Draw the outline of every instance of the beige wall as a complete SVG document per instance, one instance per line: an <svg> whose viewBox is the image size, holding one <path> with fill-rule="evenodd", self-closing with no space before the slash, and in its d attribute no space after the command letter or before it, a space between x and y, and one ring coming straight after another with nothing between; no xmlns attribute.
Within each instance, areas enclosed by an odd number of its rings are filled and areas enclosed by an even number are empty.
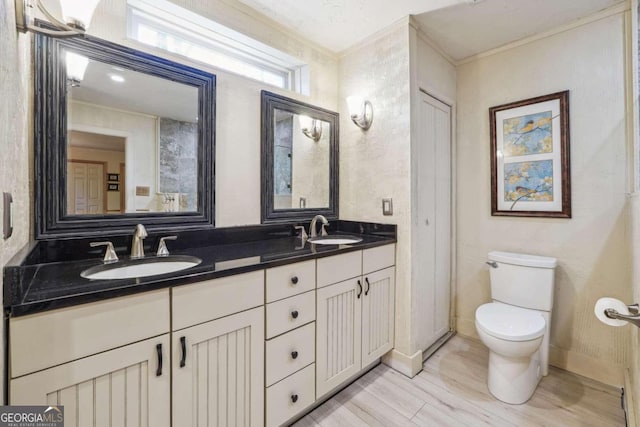
<svg viewBox="0 0 640 427"><path fill-rule="evenodd" d="M628 301L633 301L633 303L640 303L640 193L635 193L630 198L629 204L631 213L631 223L632 223L630 236L632 243L632 298ZM632 403L635 409L636 422L637 418L640 414L640 339L639 328L632 326L623 327L628 330L631 339L630 346L630 359L631 383L632 391L631 396L634 400Z"/></svg>
<svg viewBox="0 0 640 427"><path fill-rule="evenodd" d="M340 218L348 220L359 220L383 223L393 223L398 225L398 240L396 256L396 349L406 355L410 354L411 314L411 250L410 157L411 148L410 131L409 57L409 31L407 25L397 25L394 29L348 52L340 60L340 183ZM345 98L351 94L366 97L373 104L374 120L370 129L365 132L350 121ZM382 216L381 198L393 198L394 216Z"/></svg>
<svg viewBox="0 0 640 427"><path fill-rule="evenodd" d="M0 237L0 269L30 240L32 219L31 186L32 166L32 137L32 115L30 101L32 99L31 58L30 42L28 37L17 33L15 25L14 0L0 0L0 92L2 99L0 106L0 192L9 192L13 194L14 226L14 235L6 241ZM0 342L4 342L4 323L0 328ZM4 366L4 351L0 351L0 366ZM4 387L0 387L0 402L4 402ZM0 372L0 384L5 383L3 368ZM0 202L0 219L4 210ZM0 274L0 288L2 285L2 274Z"/></svg>
<svg viewBox="0 0 640 427"><path fill-rule="evenodd" d="M513 251L558 257L551 335L551 363L611 384L622 384L623 369L628 363L628 330L604 326L593 315L594 302L600 297L607 295L627 301L631 299L630 281L629 224L625 193L628 189L625 101L625 14L617 14L585 25L465 63L458 68L457 160L457 328L461 334L475 336L474 313L478 306L490 300L489 276L484 261L489 250ZM494 217L490 216L490 184L488 107L558 91L570 89L572 205L573 219L537 219Z"/></svg>

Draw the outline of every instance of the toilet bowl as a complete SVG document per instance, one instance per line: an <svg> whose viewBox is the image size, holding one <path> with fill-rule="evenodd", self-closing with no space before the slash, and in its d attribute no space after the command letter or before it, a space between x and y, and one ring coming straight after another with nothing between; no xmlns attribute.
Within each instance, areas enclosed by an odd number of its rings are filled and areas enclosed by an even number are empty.
<svg viewBox="0 0 640 427"><path fill-rule="evenodd" d="M555 258L503 252L489 252L489 259L492 302L478 306L475 315L476 328L481 341L489 348L488 389L498 399L509 404L520 404L526 402L533 394L541 378L548 374L549 341L551 314L553 303L554 273L557 262Z"/></svg>
<svg viewBox="0 0 640 427"><path fill-rule="evenodd" d="M524 403L532 396L542 375L540 364L539 350L541 345L546 327L546 323L542 315L535 311L494 302L480 306L476 311L475 321L480 340L490 349L489 363L488 386L491 393L498 399L507 403L516 404Z"/></svg>

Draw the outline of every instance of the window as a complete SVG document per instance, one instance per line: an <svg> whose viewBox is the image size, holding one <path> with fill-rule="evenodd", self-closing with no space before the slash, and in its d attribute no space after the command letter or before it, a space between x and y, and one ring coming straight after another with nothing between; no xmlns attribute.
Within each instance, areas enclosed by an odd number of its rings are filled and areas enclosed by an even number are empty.
<svg viewBox="0 0 640 427"><path fill-rule="evenodd" d="M308 65L293 57L195 13L164 0L127 0L127 30L129 38L137 41L175 54L278 87L294 91L308 95Z"/></svg>

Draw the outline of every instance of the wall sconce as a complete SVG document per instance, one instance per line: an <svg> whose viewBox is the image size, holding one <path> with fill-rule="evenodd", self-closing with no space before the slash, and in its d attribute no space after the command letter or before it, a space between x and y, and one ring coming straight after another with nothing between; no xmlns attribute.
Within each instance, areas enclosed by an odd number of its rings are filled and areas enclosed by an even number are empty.
<svg viewBox="0 0 640 427"><path fill-rule="evenodd" d="M313 119L309 117L304 115L299 115L299 123L303 134L315 142L317 142L321 139L322 135L322 120Z"/></svg>
<svg viewBox="0 0 640 427"><path fill-rule="evenodd" d="M56 37L66 37L80 35L84 34L88 27L96 7L101 0L60 0L60 4L64 22L52 15L43 4L42 0L15 0L16 14L16 24L19 31L24 32L30 31ZM55 29L42 28L34 25L34 8L37 8L43 13Z"/></svg>
<svg viewBox="0 0 640 427"><path fill-rule="evenodd" d="M81 55L73 52L67 51L65 61L66 65L67 81L68 85L72 87L79 87L80 83L83 79L89 61L87 57Z"/></svg>
<svg viewBox="0 0 640 427"><path fill-rule="evenodd" d="M357 126L364 130L368 130L372 124L373 118L373 110L371 102L361 97L355 96L349 96L347 99L348 108L351 119Z"/></svg>

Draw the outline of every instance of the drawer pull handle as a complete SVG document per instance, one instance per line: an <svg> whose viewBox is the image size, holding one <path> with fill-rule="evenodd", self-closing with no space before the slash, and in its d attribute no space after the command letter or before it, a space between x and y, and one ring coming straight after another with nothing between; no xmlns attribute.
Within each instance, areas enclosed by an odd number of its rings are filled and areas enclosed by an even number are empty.
<svg viewBox="0 0 640 427"><path fill-rule="evenodd" d="M156 376L161 376L162 374L163 361L162 352L162 345L161 343L156 345L157 356L158 362L156 373Z"/></svg>
<svg viewBox="0 0 640 427"><path fill-rule="evenodd" d="M293 394L292 396L291 394L291 399L293 403L296 403L298 400L298 396L297 394Z"/></svg>
<svg viewBox="0 0 640 427"><path fill-rule="evenodd" d="M291 354L292 359L295 359L293 360L297 359L298 355L298 352L296 351L292 351Z"/></svg>
<svg viewBox="0 0 640 427"><path fill-rule="evenodd" d="M182 336L181 338L180 336L181 353L180 366L181 368L186 366L186 340L185 336Z"/></svg>
<svg viewBox="0 0 640 427"><path fill-rule="evenodd" d="M370 285L368 277L365 277L365 281L367 285L365 293L365 296L367 296L369 292L370 288Z"/></svg>
<svg viewBox="0 0 640 427"><path fill-rule="evenodd" d="M291 315L293 319L296 319L297 318L299 314L297 310L295 310L291 312Z"/></svg>
<svg viewBox="0 0 640 427"><path fill-rule="evenodd" d="M296 285L297 284L299 280L297 276L293 276L291 279L292 284Z"/></svg>
<svg viewBox="0 0 640 427"><path fill-rule="evenodd" d="M357 281L358 289L357 298L360 299L362 292L363 289L362 288L361 281L359 280Z"/></svg>

